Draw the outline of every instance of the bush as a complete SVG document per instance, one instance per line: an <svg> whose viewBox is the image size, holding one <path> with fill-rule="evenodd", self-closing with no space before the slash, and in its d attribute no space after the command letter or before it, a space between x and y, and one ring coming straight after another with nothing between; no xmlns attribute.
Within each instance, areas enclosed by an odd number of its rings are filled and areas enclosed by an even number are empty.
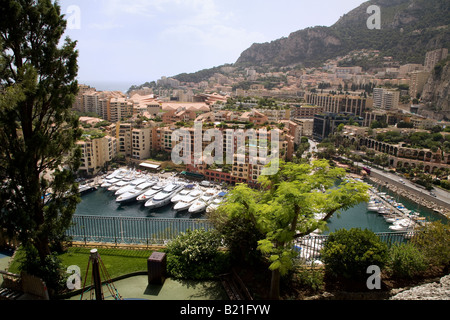
<svg viewBox="0 0 450 320"><path fill-rule="evenodd" d="M450 226L439 221L435 221L420 228L417 234L412 240L415 246L422 252L423 252L429 264L442 267L448 269L450 262Z"/></svg>
<svg viewBox="0 0 450 320"><path fill-rule="evenodd" d="M66 281L68 274L65 273L65 269L62 264L56 253L54 253L46 257L45 262L40 260L37 250L31 246L26 246L24 249L24 256L19 260L20 265L19 267L20 271L41 278L47 285L50 294L56 293L66 288L65 287Z"/></svg>
<svg viewBox="0 0 450 320"><path fill-rule="evenodd" d="M380 269L385 266L388 258L388 246L380 240L371 230L353 229L347 230L342 229L330 234L322 250L322 258L325 264L325 271L329 274L336 277L342 277L346 279L356 278L363 279L367 277L367 268L372 265L377 265Z"/></svg>
<svg viewBox="0 0 450 320"><path fill-rule="evenodd" d="M297 273L297 277L300 284L304 287L309 289L313 291L317 291L321 289L323 287L324 283L324 276L322 270L320 270L312 268L303 268Z"/></svg>
<svg viewBox="0 0 450 320"><path fill-rule="evenodd" d="M181 233L178 237L169 243L166 250L168 258L167 261L167 267L168 271L173 277L183 279L202 280L215 278L218 274L223 273L227 266L228 255L220 250L221 239L216 231L206 231L202 229L193 231L188 230L186 233Z"/></svg>
<svg viewBox="0 0 450 320"><path fill-rule="evenodd" d="M418 275L427 269L426 259L423 253L411 243L406 244L401 244L393 246L389 251L389 259L388 266L391 272L394 277L405 278L412 278Z"/></svg>

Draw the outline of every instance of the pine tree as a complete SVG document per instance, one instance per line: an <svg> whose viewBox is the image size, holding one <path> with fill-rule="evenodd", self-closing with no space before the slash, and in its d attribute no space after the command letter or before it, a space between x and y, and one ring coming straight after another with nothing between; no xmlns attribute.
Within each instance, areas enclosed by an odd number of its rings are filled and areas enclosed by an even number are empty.
<svg viewBox="0 0 450 320"><path fill-rule="evenodd" d="M75 148L75 142L80 138L81 132L78 128L78 118L70 111L79 87L74 79L78 73L76 43L67 37L63 43L59 43L67 26L58 4L47 0L3 0L0 9L0 45L1 51L0 66L0 177L2 184L0 191L0 222L2 227L8 230L9 236L15 236L24 246L37 254L41 267L45 269L45 262L51 253L52 245L63 239L66 229L70 226L73 214L79 201L78 189L74 175L79 166L81 150Z"/></svg>

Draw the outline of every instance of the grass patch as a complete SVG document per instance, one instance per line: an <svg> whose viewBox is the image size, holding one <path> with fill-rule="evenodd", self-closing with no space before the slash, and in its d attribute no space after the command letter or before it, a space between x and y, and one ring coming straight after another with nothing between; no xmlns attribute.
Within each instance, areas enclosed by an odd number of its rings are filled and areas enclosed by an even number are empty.
<svg viewBox="0 0 450 320"><path fill-rule="evenodd" d="M114 278L135 272L147 270L147 260L154 250L133 250L109 248L99 248L98 250L101 259L105 267L111 278ZM71 247L58 256L65 268L75 265L80 268L82 280L83 281L86 274L91 248ZM19 249L16 253L14 261L12 261L8 271L14 273L20 273L19 266L24 254L23 250ZM90 265L88 277L86 281L86 285L90 285L91 281L92 264Z"/></svg>

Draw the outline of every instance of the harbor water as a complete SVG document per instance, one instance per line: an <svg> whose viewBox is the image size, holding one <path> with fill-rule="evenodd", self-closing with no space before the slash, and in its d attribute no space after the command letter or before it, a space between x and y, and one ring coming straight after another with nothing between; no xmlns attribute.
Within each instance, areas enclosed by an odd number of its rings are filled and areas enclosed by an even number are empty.
<svg viewBox="0 0 450 320"><path fill-rule="evenodd" d="M175 218L190 219L206 219L205 213L199 214L193 216L186 211L178 212L174 211L172 203L161 208L153 209L146 208L142 203L134 202L123 204L116 203L114 194L104 188L98 188L98 190L83 195L81 203L77 206L76 215L112 217L128 217L177 219ZM368 211L366 203L361 203L356 206L333 216L328 223L328 229L323 233L326 234L341 229L348 229L355 228L368 229L374 232L392 232L389 228L390 224L380 214ZM385 192L396 198L397 202L401 203L407 208L419 212L421 217L425 217L427 221L432 221L444 219L432 210L421 206L420 206L405 198L394 194L382 186L378 186L371 184L381 192Z"/></svg>

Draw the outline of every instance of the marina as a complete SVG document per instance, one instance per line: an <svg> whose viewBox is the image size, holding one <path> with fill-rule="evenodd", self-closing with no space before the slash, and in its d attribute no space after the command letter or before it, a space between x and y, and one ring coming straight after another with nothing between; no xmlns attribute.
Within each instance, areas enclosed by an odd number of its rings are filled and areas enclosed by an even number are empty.
<svg viewBox="0 0 450 320"><path fill-rule="evenodd" d="M80 186L80 191L83 190L81 203L77 207L75 215L163 218L182 218L191 219L205 218L207 212L216 207L223 201L226 191L222 186L204 181L193 182L175 174L146 173L132 169L122 168L95 178ZM367 229L377 232L391 232L409 229L418 223L440 219L439 215L429 209L412 202L407 199L395 194L382 186L369 182L372 187L370 191L371 200L367 203L363 203L333 216L328 222L328 229L322 234L326 234L344 228L358 228ZM110 188L113 184L118 185L120 181L128 183L115 191ZM163 199L165 188L175 188L169 196ZM404 228L405 219L409 219L408 228ZM159 204L154 203L155 198L162 200Z"/></svg>

